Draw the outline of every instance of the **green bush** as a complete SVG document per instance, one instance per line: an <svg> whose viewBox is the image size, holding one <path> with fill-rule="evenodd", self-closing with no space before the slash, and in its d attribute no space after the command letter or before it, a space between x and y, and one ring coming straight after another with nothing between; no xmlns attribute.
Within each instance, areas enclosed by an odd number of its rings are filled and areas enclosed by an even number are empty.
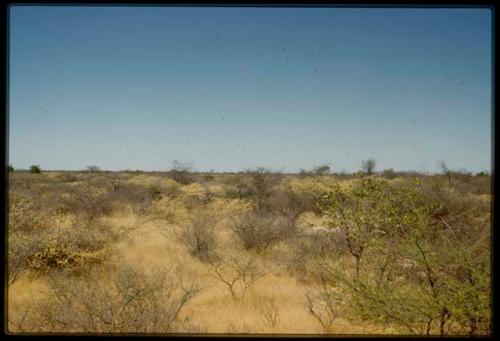
<svg viewBox="0 0 500 341"><path fill-rule="evenodd" d="M490 333L490 235L488 217L479 201L462 197L441 187L428 191L417 178L413 187L392 187L386 182L368 179L349 191L333 188L325 213L330 218L330 227L338 227L343 230L349 250L356 261L354 270L332 266L326 267L325 278L329 277L328 283L336 290L335 298L343 303L359 319L392 326L405 332L420 334L437 334L441 335L458 334L480 335ZM365 262L363 268L361 261L363 255Z"/></svg>
<svg viewBox="0 0 500 341"><path fill-rule="evenodd" d="M41 167L38 165L34 165L30 166L30 173L35 174L40 174L41 172Z"/></svg>

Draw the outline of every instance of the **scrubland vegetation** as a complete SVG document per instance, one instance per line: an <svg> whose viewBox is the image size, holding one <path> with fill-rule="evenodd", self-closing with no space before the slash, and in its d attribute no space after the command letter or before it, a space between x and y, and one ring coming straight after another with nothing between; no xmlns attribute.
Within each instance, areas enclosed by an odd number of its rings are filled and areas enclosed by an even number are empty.
<svg viewBox="0 0 500 341"><path fill-rule="evenodd" d="M491 235L491 180L488 174L473 175L449 170L437 175L400 173L390 170L374 173L375 161L369 160L360 174L329 174L329 167L321 167L295 175L274 173L262 168L235 174L192 173L187 165L178 164L167 173L106 172L93 165L83 172L47 172L34 165L30 171L9 170L8 283L8 331L15 332L140 333L279 333L482 335L490 333L491 297L490 275Z"/></svg>

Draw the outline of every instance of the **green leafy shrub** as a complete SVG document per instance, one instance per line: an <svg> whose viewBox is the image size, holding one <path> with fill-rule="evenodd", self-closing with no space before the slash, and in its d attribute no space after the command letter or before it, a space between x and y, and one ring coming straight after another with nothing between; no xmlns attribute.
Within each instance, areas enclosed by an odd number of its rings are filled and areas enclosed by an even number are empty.
<svg viewBox="0 0 500 341"><path fill-rule="evenodd" d="M361 182L358 186L350 191L333 190L325 212L330 218L331 225L343 228L350 253L356 258L355 277L344 268L325 266L325 277L330 276L329 285L340 290L335 297L342 302L360 319L393 326L405 332L420 334L466 334L473 335L488 334L490 329L490 290L489 227L488 220L476 215L473 202L469 201L469 209L464 211L459 203L463 198L452 194L453 199L436 189L429 193L417 178L413 187L393 187L386 183L369 179ZM363 254L369 254L363 272L360 271L360 261Z"/></svg>

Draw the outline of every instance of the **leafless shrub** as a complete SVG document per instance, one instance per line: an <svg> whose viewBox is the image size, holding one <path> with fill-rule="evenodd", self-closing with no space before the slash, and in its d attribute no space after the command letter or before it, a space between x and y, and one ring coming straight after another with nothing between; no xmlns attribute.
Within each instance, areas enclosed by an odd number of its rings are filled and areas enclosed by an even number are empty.
<svg viewBox="0 0 500 341"><path fill-rule="evenodd" d="M35 230L40 230L48 228L49 224L50 213L42 210L38 202L32 197L14 192L9 192L9 209L8 213L9 221L9 231L19 231L25 233L29 233Z"/></svg>
<svg viewBox="0 0 500 341"><path fill-rule="evenodd" d="M231 174L221 179L225 186L225 196L229 198L237 198L241 200L250 197L251 193L250 191L251 185L251 179L247 175L243 174Z"/></svg>
<svg viewBox="0 0 500 341"><path fill-rule="evenodd" d="M250 250L254 250L259 253L272 246L292 236L296 231L295 218L259 211L247 212L241 216L233 218L231 228L245 249Z"/></svg>
<svg viewBox="0 0 500 341"><path fill-rule="evenodd" d="M270 195L267 206L272 211L297 218L301 214L308 211L313 212L317 214L321 214L320 204L326 192L322 192L314 190L299 192L294 191L289 184L288 184L276 190Z"/></svg>
<svg viewBox="0 0 500 341"><path fill-rule="evenodd" d="M362 162L361 167L362 171L368 175L374 174L376 165L376 160L372 158L371 158L363 161Z"/></svg>
<svg viewBox="0 0 500 341"><path fill-rule="evenodd" d="M279 321L279 309L277 305L275 296L273 295L265 299L259 300L259 310L261 314L261 317L263 321L269 328L274 329L277 325Z"/></svg>
<svg viewBox="0 0 500 341"><path fill-rule="evenodd" d="M331 331L331 327L333 323L337 317L337 313L334 306L332 298L324 291L320 294L311 294L309 293L305 295L307 302L307 310L316 321L320 324L322 328L325 333L329 333Z"/></svg>
<svg viewBox="0 0 500 341"><path fill-rule="evenodd" d="M108 196L110 201L115 209L130 206L136 214L140 214L142 212L146 212L147 208L152 202L154 200L156 189L148 188L134 184L122 183L119 178L113 177L110 180L111 187Z"/></svg>
<svg viewBox="0 0 500 341"><path fill-rule="evenodd" d="M211 203L214 197L214 193L210 190L210 188L206 182L202 182L203 189L204 191L204 195L203 199L205 204Z"/></svg>
<svg viewBox="0 0 500 341"><path fill-rule="evenodd" d="M275 187L279 185L283 178L282 174L278 173L274 173L267 169L262 167L252 170L246 172L247 176L250 178L250 182L246 184L250 187L246 189L250 194L253 198L256 204L257 209L266 209L271 195Z"/></svg>
<svg viewBox="0 0 500 341"><path fill-rule="evenodd" d="M215 236L214 229L216 222L215 216L206 210L198 210L191 213L188 223L178 232L178 239L187 246L191 255L205 262L216 258L216 246L217 242Z"/></svg>
<svg viewBox="0 0 500 341"><path fill-rule="evenodd" d="M313 176L313 173L311 171L304 169L300 169L299 174L298 172L298 177L301 179L305 179L305 178Z"/></svg>
<svg viewBox="0 0 500 341"><path fill-rule="evenodd" d="M192 173L192 166L186 163L184 163L178 160L173 160L171 169L167 172L167 176L179 183L184 185L189 184L195 182L195 178Z"/></svg>
<svg viewBox="0 0 500 341"><path fill-rule="evenodd" d="M90 165L92 166L88 166L86 169L90 172L88 173L96 173L100 171L100 167L99 167L95 165Z"/></svg>
<svg viewBox="0 0 500 341"><path fill-rule="evenodd" d="M445 161L439 161L437 166L441 169L442 175L447 181L448 185L453 186L459 184L467 184L471 182L473 178L473 176L471 173L464 170L456 170L449 167Z"/></svg>
<svg viewBox="0 0 500 341"><path fill-rule="evenodd" d="M48 214L38 209L32 199L26 196L11 193L9 197L9 215L8 238L8 281L9 285L16 281L27 267L29 257L42 249L54 238L51 233Z"/></svg>
<svg viewBox="0 0 500 341"><path fill-rule="evenodd" d="M103 269L99 270L93 270L79 277L67 277L62 273L53 274L51 283L52 287L50 297L36 306L44 331L57 332L115 333L164 333L171 332L176 324L180 324L179 314L185 305L202 290L194 282L188 287L182 287L182 280L170 269L158 269L150 273L128 266L122 265L116 272L111 274Z"/></svg>
<svg viewBox="0 0 500 341"><path fill-rule="evenodd" d="M103 215L111 213L113 209L112 203L109 197L104 193L98 193L89 186L84 186L84 187L76 189L65 195L61 200L61 206L67 214L71 214L71 220L73 225L76 226L82 225L89 226L97 222Z"/></svg>
<svg viewBox="0 0 500 341"><path fill-rule="evenodd" d="M109 225L101 222L97 222L89 225L76 225L62 232L58 236L58 243L61 245L67 245L78 250L88 252L92 252L101 250L108 246L111 242L116 241L119 236Z"/></svg>
<svg viewBox="0 0 500 341"><path fill-rule="evenodd" d="M231 256L223 258L221 257L214 261L210 261L209 264L211 272L210 275L225 285L229 291L234 300L242 299L249 288L250 288L260 279L266 274L259 266L256 262L253 256L249 256L244 256L243 259Z"/></svg>

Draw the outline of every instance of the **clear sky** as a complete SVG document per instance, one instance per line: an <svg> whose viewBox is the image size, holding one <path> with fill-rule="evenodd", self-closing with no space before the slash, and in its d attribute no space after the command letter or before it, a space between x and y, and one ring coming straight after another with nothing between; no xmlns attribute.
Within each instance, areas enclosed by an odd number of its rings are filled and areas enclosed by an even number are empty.
<svg viewBox="0 0 500 341"><path fill-rule="evenodd" d="M260 166L292 172L327 163L335 171L356 171L363 159L376 158L378 169L436 171L438 160L444 160L453 168L474 171L491 170L491 71L491 11L487 9L393 8L220 8L12 6L10 10L9 162L16 168L26 168L37 163L44 169L79 170L93 164L108 170L138 169L147 170L167 170L174 159L192 163L197 171L237 171Z"/></svg>

